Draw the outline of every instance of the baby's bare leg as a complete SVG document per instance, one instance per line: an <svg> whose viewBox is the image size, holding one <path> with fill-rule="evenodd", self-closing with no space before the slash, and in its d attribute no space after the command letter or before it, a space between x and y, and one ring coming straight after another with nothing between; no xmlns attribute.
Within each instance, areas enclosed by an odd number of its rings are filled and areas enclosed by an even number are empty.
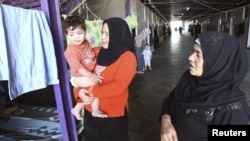
<svg viewBox="0 0 250 141"><path fill-rule="evenodd" d="M91 103L92 109L92 116L95 117L99 117L104 118L109 117L99 109L99 98L95 98L93 102Z"/></svg>
<svg viewBox="0 0 250 141"><path fill-rule="evenodd" d="M77 120L82 120L83 119L81 115L81 111L84 107L84 103L77 103L73 109L71 110L72 114L76 117Z"/></svg>
<svg viewBox="0 0 250 141"><path fill-rule="evenodd" d="M84 77L82 77L74 77L74 81L73 79L74 84L78 87L88 87L96 84L87 77L82 76Z"/></svg>

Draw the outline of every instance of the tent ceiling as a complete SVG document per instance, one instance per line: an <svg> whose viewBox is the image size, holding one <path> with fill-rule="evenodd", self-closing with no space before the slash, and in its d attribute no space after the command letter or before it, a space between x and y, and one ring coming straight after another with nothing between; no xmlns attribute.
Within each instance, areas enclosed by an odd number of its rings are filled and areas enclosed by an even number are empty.
<svg viewBox="0 0 250 141"><path fill-rule="evenodd" d="M209 15L215 13L228 11L234 9L245 6L248 7L249 5L249 0L140 0L140 1L156 13L167 21L180 20L193 20L193 19Z"/></svg>
<svg viewBox="0 0 250 141"><path fill-rule="evenodd" d="M250 5L249 0L140 0L144 5L148 7L163 19L166 21L181 20L191 20L195 19L215 13L222 12L230 11L230 10L245 6L247 8L245 9L250 9L249 7ZM39 8L40 6L40 0L0 0L0 3L7 4L20 7L29 8ZM76 0L60 0L60 4L62 5L65 3L75 3Z"/></svg>

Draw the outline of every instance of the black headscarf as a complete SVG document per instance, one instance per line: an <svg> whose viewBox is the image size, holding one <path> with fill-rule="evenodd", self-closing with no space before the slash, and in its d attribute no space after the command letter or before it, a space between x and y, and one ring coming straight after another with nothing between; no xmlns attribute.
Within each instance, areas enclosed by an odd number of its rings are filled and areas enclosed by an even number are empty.
<svg viewBox="0 0 250 141"><path fill-rule="evenodd" d="M121 55L123 53L126 51L131 50L129 51L134 51L134 43L133 38L131 34L130 30L127 24L123 19L119 18L109 18L111 19L104 20L103 24L107 23L109 31L109 42L108 49L102 48L101 49L98 55L97 62L98 65L104 66L108 66L117 60Z"/></svg>
<svg viewBox="0 0 250 141"><path fill-rule="evenodd" d="M227 33L217 32L208 32L202 34L198 37L201 45L203 56L204 61L203 68L203 72L202 76L198 77L192 76L189 72L189 70L184 73L180 79L174 91L175 99L180 103L193 107L197 105L207 107L207 106L223 104L229 102L239 99L245 96L244 92L240 90L240 86L245 76L248 71L248 59L245 48L242 47L238 41Z"/></svg>

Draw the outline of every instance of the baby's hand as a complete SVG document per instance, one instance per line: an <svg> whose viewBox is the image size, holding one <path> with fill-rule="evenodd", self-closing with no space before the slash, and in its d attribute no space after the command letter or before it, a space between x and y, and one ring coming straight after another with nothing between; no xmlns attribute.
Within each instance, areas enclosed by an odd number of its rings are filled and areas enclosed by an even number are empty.
<svg viewBox="0 0 250 141"><path fill-rule="evenodd" d="M102 78L104 78L100 76L93 73L90 78L95 84L101 84L102 82Z"/></svg>

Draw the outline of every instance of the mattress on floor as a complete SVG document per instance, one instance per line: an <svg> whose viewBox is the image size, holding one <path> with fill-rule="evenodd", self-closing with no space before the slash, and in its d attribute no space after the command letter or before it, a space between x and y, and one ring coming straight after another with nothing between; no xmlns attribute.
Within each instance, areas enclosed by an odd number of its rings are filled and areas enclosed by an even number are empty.
<svg viewBox="0 0 250 141"><path fill-rule="evenodd" d="M9 114L5 115L0 115L0 140L3 141L19 141L23 140L28 141L56 141L61 140L62 137L61 128L58 116L57 108L55 107L38 106L28 105L20 104L22 105L17 105L17 107L14 111L12 106L13 111Z"/></svg>

